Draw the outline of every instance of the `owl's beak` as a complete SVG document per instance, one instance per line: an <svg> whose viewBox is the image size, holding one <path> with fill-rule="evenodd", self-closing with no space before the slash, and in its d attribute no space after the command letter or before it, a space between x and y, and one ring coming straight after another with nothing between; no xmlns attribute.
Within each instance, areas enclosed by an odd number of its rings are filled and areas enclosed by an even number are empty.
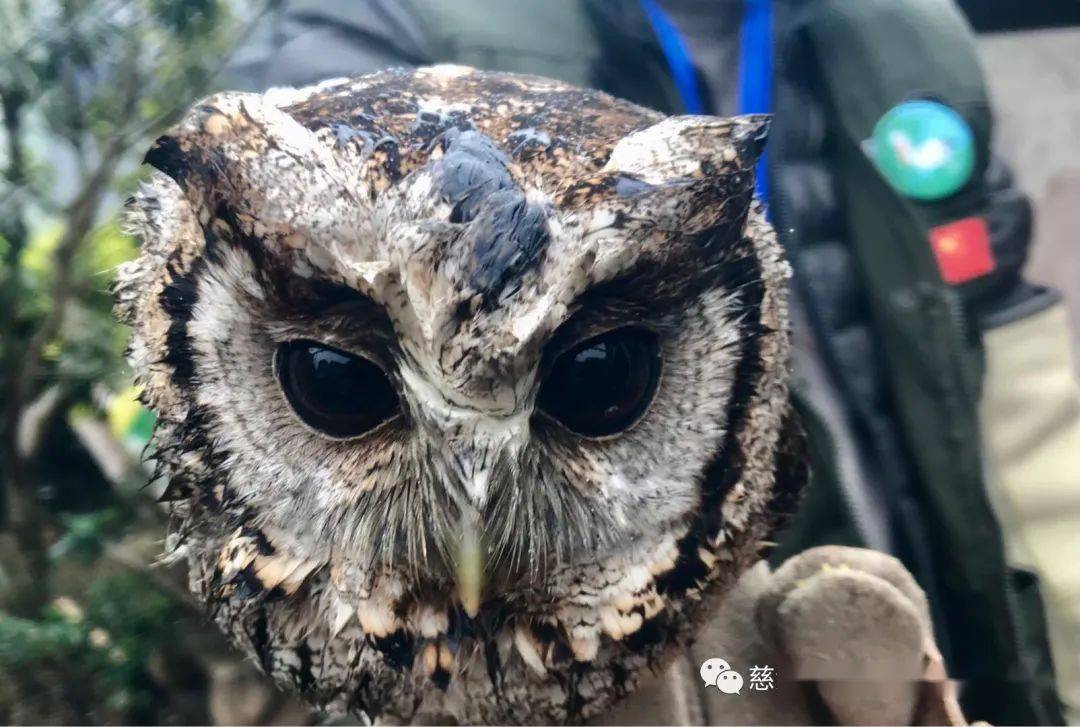
<svg viewBox="0 0 1080 727"><path fill-rule="evenodd" d="M482 596L486 555L475 513L466 513L462 518L460 539L455 566L455 575L459 600L466 614L470 617L475 617L479 611Z"/></svg>
<svg viewBox="0 0 1080 727"><path fill-rule="evenodd" d="M476 617L482 602L488 564L488 546L481 518L491 494L492 479L495 475L496 463L503 457L516 457L520 447L527 437L527 420L521 416L509 420L505 418L493 421L486 419L474 420L465 440L452 438L445 441L445 446L453 455L462 492L460 521L454 568L459 600L465 612L471 617Z"/></svg>
<svg viewBox="0 0 1080 727"><path fill-rule="evenodd" d="M401 369L404 382L411 391L417 417L430 438L445 479L448 492L454 500L461 515L456 533L447 532L447 536L458 536L450 548L454 561L452 565L457 597L464 612L471 618L478 614L483 601L488 555L482 517L491 495L492 481L501 463L516 459L529 437L529 410L512 407L524 397L511 393L505 402L473 402L466 406L448 394L447 389L434 386L431 379L406 366Z"/></svg>
<svg viewBox="0 0 1080 727"><path fill-rule="evenodd" d="M497 434L473 429L473 440L462 445L452 440L446 444L451 452L460 447L454 455L454 461L460 468L458 473L461 490L458 538L455 549L454 572L459 600L464 611L471 617L475 617L480 609L487 575L489 542L486 537L482 514L488 505L493 477L497 477L495 464L510 451L515 453L523 437L518 428L508 426Z"/></svg>

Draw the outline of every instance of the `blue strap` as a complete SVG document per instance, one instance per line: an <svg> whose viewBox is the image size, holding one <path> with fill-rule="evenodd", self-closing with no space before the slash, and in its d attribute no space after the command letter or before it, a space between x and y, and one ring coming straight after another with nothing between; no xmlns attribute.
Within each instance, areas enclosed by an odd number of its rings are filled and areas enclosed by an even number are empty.
<svg viewBox="0 0 1080 727"><path fill-rule="evenodd" d="M769 113L772 107L773 59L773 10L771 0L746 0L741 33L740 94L740 113ZM770 183L766 160L764 155L757 167L757 187L760 198L765 201L769 200Z"/></svg>
<svg viewBox="0 0 1080 727"><path fill-rule="evenodd" d="M773 10L771 0L746 0L740 40L741 54L739 86L739 113L770 113L772 104L773 62ZM700 94L696 70L685 42L675 25L654 0L639 0L640 6L648 18L667 60L686 112L692 114L706 113ZM770 187L766 159L764 155L757 167L757 190L761 199L768 201Z"/></svg>
<svg viewBox="0 0 1080 727"><path fill-rule="evenodd" d="M687 114L701 114L705 112L698 85L697 71L692 62L688 48L675 25L654 0L639 0L640 6L651 24L667 60Z"/></svg>

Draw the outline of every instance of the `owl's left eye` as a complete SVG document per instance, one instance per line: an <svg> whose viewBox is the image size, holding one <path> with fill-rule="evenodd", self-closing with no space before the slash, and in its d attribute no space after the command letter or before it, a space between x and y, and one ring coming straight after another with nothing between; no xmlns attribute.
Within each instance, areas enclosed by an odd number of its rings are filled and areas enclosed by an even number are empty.
<svg viewBox="0 0 1080 727"><path fill-rule="evenodd" d="M611 436L628 430L645 414L657 391L662 363L659 343L656 334L637 328L625 328L614 330L585 341L558 357L541 387L537 402L540 409L577 434L594 438Z"/></svg>
<svg viewBox="0 0 1080 727"><path fill-rule="evenodd" d="M385 372L370 360L312 341L299 340L279 344L275 356L274 371L286 398L300 419L314 429L331 437L342 439L360 436L397 414L399 410L398 397Z"/></svg>

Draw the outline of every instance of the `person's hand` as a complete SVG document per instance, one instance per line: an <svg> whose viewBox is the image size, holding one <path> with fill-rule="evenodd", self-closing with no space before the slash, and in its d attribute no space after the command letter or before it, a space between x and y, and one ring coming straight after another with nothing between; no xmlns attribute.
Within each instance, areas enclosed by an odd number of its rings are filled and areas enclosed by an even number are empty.
<svg viewBox="0 0 1080 727"><path fill-rule="evenodd" d="M773 573L764 561L748 571L726 597L685 658L678 659L663 675L645 685L602 720L602 724L966 724L933 639L925 595L898 559L872 550L826 545L792 557ZM717 680L704 666L710 659L739 673L743 687L736 693L726 680L727 691L704 682Z"/></svg>
<svg viewBox="0 0 1080 727"><path fill-rule="evenodd" d="M902 564L891 556L865 549L832 546L813 549L790 559L772 574L755 602L754 617L761 635L791 679L804 681L812 715L816 697L826 712L814 715L841 724L965 724L934 642L925 595Z"/></svg>

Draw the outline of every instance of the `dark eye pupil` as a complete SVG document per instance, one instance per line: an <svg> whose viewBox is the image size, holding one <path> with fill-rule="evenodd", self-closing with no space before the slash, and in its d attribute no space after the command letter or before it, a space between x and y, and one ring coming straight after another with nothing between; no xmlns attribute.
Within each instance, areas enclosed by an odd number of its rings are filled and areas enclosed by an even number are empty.
<svg viewBox="0 0 1080 727"><path fill-rule="evenodd" d="M658 384L661 367L660 348L655 334L639 329L627 328L610 332L584 342L559 357L541 388L538 400L539 407L574 432L587 436L602 436L614 434L628 429L643 415L651 402Z"/></svg>
<svg viewBox="0 0 1080 727"><path fill-rule="evenodd" d="M336 438L355 437L368 431L398 412L398 401L396 393L382 368L368 360L312 341L293 341L280 344L276 352L275 371L287 399L294 410L303 421L316 430Z"/></svg>

